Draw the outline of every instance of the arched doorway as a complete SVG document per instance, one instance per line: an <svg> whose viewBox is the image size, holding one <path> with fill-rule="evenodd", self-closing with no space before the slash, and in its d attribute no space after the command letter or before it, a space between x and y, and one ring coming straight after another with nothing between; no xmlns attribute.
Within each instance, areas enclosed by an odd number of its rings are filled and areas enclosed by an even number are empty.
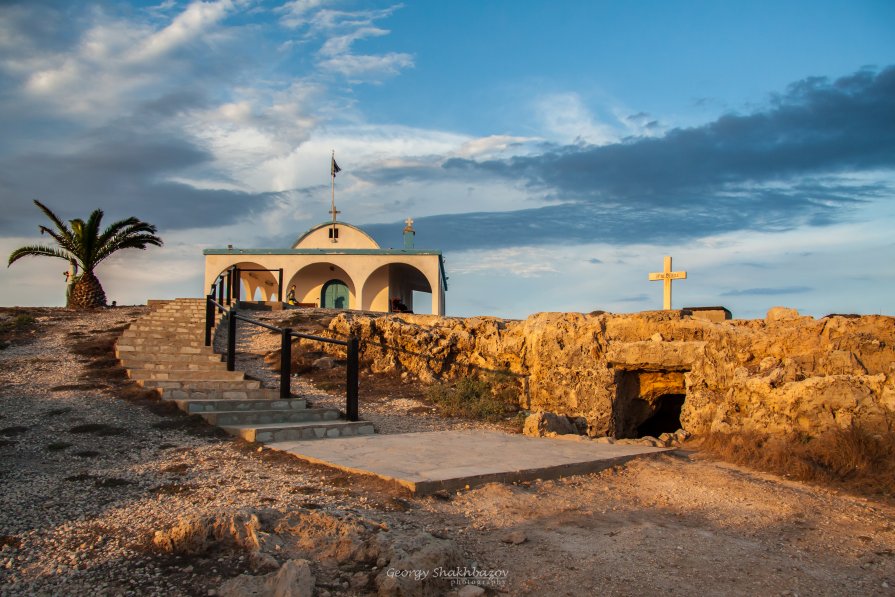
<svg viewBox="0 0 895 597"><path fill-rule="evenodd" d="M364 310L381 311L392 311L392 300L396 299L410 310L414 311L414 293L432 293L431 285L424 274L414 266L402 263L391 263L378 268L369 275L363 285L363 304L359 307ZM426 312L427 306L423 304L419 306L422 312Z"/></svg>
<svg viewBox="0 0 895 597"><path fill-rule="evenodd" d="M337 279L332 279L324 284L321 291L321 295L320 306L324 308L335 309L349 309L349 288L345 283Z"/></svg>

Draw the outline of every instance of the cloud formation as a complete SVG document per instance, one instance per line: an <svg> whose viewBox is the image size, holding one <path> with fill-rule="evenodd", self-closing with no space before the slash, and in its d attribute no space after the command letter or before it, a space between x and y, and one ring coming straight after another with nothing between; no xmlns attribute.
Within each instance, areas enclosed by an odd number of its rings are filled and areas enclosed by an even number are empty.
<svg viewBox="0 0 895 597"><path fill-rule="evenodd" d="M599 146L578 144L554 148L539 154L487 160L453 157L442 161L443 174L464 178L495 177L521 182L552 205L506 213L472 213L419 219L418 231L446 247L461 249L584 241L631 242L670 242L739 230L785 230L804 225L823 226L845 218L851 209L867 202L892 198L891 177L895 164L895 66L878 72L863 70L841 79L812 78L797 82L784 93L773 96L765 108L747 115L729 114L703 126L672 130L660 137L638 137ZM414 173L393 176L428 176L426 167ZM380 171L374 178L386 182L391 173Z"/></svg>

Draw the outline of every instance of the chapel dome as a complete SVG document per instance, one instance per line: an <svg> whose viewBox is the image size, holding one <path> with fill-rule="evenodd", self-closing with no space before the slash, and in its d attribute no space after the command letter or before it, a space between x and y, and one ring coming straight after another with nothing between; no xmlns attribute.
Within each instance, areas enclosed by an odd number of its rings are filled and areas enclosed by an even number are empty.
<svg viewBox="0 0 895 597"><path fill-rule="evenodd" d="M377 242L361 229L348 223L336 221L322 223L310 229L297 239L291 248L295 249L381 249Z"/></svg>

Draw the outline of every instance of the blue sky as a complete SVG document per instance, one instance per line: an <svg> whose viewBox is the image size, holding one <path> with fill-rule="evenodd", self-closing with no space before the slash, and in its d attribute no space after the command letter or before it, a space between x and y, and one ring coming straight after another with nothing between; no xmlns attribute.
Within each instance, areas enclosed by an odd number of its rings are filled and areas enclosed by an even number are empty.
<svg viewBox="0 0 895 597"><path fill-rule="evenodd" d="M818 316L833 312L891 313L895 291L895 176L895 4L888 2L453 2L247 1L134 3L33 1L0 5L0 252L37 240L41 217L30 201L37 197L67 220L103 207L109 219L134 215L157 225L166 247L118 254L97 271L110 297L121 304L200 294L204 247L282 247L326 216L329 200L328 155L333 148L343 170L337 181L337 200L344 219L367 229L385 246L400 245L401 222L410 215L417 221L417 247L443 250L450 279L448 314L521 317L543 310L630 312L661 307L661 285L646 280L668 253L690 278L675 284L675 306L725 305L739 317L760 317L771 306L784 304ZM64 301L63 262L35 258L0 270L1 305L58 305Z"/></svg>

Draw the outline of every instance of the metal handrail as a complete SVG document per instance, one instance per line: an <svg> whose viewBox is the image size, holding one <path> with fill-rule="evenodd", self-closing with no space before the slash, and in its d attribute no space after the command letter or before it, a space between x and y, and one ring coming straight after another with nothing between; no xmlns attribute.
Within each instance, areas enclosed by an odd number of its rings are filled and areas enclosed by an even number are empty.
<svg viewBox="0 0 895 597"><path fill-rule="evenodd" d="M206 296L205 346L211 346L211 331L215 324L215 306L222 312L226 311L228 328L227 345L227 371L235 371L236 333L236 321L240 320L280 333L281 337L280 376L280 399L287 399L291 397L291 350L293 337L302 338L347 347L346 417L350 422L359 420L358 406L359 356L359 341L354 335L345 340L340 340L296 332L289 328L282 328L258 321L237 313L235 304L228 309L216 301L213 293Z"/></svg>

